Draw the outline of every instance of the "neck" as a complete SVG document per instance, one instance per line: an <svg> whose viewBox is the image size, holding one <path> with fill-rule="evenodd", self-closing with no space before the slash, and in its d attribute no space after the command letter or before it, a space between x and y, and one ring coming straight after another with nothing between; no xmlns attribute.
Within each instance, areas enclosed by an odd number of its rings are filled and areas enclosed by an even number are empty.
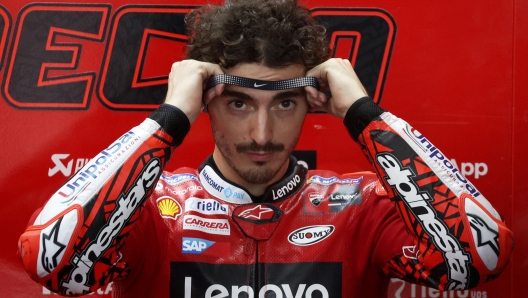
<svg viewBox="0 0 528 298"><path fill-rule="evenodd" d="M273 178L269 181L265 183L261 184L257 184L249 183L238 174L231 166L223 156L216 146L213 154L213 158L219 170L225 178L241 186L247 190L251 195L255 196L259 196L263 194L268 186L278 181L282 177L284 176L288 168L289 163L289 159L287 159Z"/></svg>

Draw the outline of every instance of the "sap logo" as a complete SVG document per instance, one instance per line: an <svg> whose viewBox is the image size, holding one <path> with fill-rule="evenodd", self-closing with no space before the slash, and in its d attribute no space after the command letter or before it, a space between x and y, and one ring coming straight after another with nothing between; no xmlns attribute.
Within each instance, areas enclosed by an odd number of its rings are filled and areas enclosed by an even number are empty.
<svg viewBox="0 0 528 298"><path fill-rule="evenodd" d="M86 164L91 160L87 158L82 158L72 159L67 161L67 166L62 162L70 156L70 154L54 154L50 157L56 167L48 169L48 176L51 177L60 172L66 177L68 177L77 172ZM72 173L73 167L74 160L75 162L75 169Z"/></svg>
<svg viewBox="0 0 528 298"><path fill-rule="evenodd" d="M298 229L289 234L288 239L289 242L295 245L302 246L306 246L314 244L319 242L323 240L332 234L335 229L334 225L317 225L315 226L309 226Z"/></svg>
<svg viewBox="0 0 528 298"><path fill-rule="evenodd" d="M300 283L295 293L289 284L281 284L280 286L272 284L267 284L258 289L258 297L273 297L300 298L304 297L309 298L316 297L329 298L329 293L325 286L318 284L313 284L309 285ZM230 286L226 286L219 284L213 284L208 287L205 293L205 298L222 298L229 297L234 298L239 297L240 294L245 293L244 297L256 297L255 291L252 287L247 285L239 286L234 285ZM185 276L184 297L188 298L192 297L192 277ZM230 294L228 289L232 289Z"/></svg>
<svg viewBox="0 0 528 298"><path fill-rule="evenodd" d="M186 237L182 238L182 253L185 254L200 254L204 251L210 247L215 244L215 243L216 242L198 238L189 238Z"/></svg>

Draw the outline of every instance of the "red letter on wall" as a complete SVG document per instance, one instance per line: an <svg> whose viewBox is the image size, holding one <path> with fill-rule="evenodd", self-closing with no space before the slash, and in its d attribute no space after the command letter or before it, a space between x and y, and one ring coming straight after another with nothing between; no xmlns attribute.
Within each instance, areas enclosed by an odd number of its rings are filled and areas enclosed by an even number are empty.
<svg viewBox="0 0 528 298"><path fill-rule="evenodd" d="M143 110L149 110L157 108L164 100L167 89L167 81L172 63L183 59L183 48L186 42L184 19L185 14L189 12L190 8L159 6L128 6L120 9L115 13L112 23L110 35L98 85L98 95L103 104L112 109Z"/></svg>
<svg viewBox="0 0 528 298"><path fill-rule="evenodd" d="M37 4L24 7L18 16L12 48L6 71L3 90L4 95L8 102L18 108L87 109L95 78L95 72L75 73L78 68L83 45L71 40L77 39L103 42L105 30L109 15L110 5L69 5L65 4L55 5Z"/></svg>

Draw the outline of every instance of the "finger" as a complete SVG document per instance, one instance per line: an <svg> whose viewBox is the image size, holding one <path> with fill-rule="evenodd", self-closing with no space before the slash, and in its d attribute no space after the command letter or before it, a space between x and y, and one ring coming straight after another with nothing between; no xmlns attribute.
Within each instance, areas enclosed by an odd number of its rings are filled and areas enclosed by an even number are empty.
<svg viewBox="0 0 528 298"><path fill-rule="evenodd" d="M306 93L308 101L312 101L316 100L318 96L318 92L317 89L312 86L305 86L304 89Z"/></svg>
<svg viewBox="0 0 528 298"><path fill-rule="evenodd" d="M205 94L203 99L203 103L204 105L208 105L213 99L215 96L216 98L216 93L215 88L210 88L212 89L207 90Z"/></svg>

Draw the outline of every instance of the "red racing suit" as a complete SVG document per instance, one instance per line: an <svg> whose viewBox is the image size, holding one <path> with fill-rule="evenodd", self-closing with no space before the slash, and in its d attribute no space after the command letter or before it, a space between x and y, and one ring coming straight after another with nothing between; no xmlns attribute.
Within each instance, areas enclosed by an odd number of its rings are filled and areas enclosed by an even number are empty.
<svg viewBox="0 0 528 298"><path fill-rule="evenodd" d="M467 289L496 278L508 263L513 247L513 235L487 200L428 139L404 121L378 107L369 98L362 98L350 108L344 120L346 128L361 147L377 174L366 172L342 175L322 170L307 170L291 157L287 173L281 180L268 187L262 196L256 197L223 177L210 156L198 169L182 168L172 173L162 171L174 149L182 142L190 127L186 114L171 106L163 105L138 126L126 133L93 159L62 186L36 215L19 241L19 256L30 277L55 292L65 295L86 294L113 281L116 297L362 297L385 297L390 276L444 290Z"/></svg>

